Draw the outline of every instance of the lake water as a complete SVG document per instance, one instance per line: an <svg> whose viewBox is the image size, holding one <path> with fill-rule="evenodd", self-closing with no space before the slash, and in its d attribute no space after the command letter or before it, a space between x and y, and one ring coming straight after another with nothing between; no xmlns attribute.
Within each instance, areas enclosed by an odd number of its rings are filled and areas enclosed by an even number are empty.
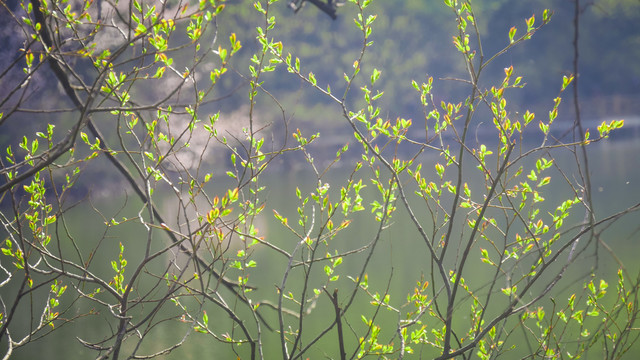
<svg viewBox="0 0 640 360"><path fill-rule="evenodd" d="M382 233L377 250L367 270L372 291L383 292L387 287L393 296L392 304L398 307L405 303L404 297L413 291L422 273L428 280L431 269L427 250L413 226L401 210L394 217L390 229ZM596 216L601 218L640 202L640 138L633 137L591 145L589 149L591 176ZM32 359L45 357L49 359L67 359L95 357L95 352L89 351L80 345L76 337L97 341L116 325L108 313L95 316L80 318L56 330L54 334L25 347L16 350L12 359ZM264 216L257 219L256 224L261 234L279 246L291 252L296 243L295 237L271 216L273 207L294 222L296 206L295 187L300 186L304 192L314 188L314 179L307 174L293 171L285 174L268 174L262 179L270 189L263 195L268 203ZM600 238L627 267L630 274L635 275L640 269L638 258L640 254L640 216L635 212L603 230ZM583 283L585 275L592 271L607 278L613 291L617 265L604 246L590 246L579 264L570 270L559 288L558 297L564 297L563 287L576 282ZM280 283L286 264L282 257L258 246L254 256L261 271L251 272L250 282L259 286L252 296L257 299L262 296L275 300L275 287ZM229 346L202 334L191 334L186 343L172 353L160 358L177 359L230 359L235 357ZM378 225L367 211L356 215L352 226L336 240L344 243L335 247L343 250L356 249L370 242ZM189 326L177 320L171 320L149 330L148 338L143 342L144 354L152 353L183 338ZM145 231L135 224L125 225L118 230L109 232L103 241L111 242L123 241L131 267L135 266L135 258L140 251L136 246L144 243ZM102 234L90 235L104 229L103 220L87 205L72 210L81 220L72 220L75 232L95 241ZM343 291L349 288L348 276L356 276L367 253L363 252L349 257L337 270ZM352 308L348 326L360 330L359 309L366 309L365 313L371 315L374 309L368 305L368 298L359 295L356 299L356 306ZM311 324L306 328L308 332L317 331L333 319L333 314L316 311L310 314ZM266 331L264 336L265 354L279 354L265 358L280 358L280 346L276 334ZM111 272L109 260L117 257L117 246L104 245L105 252L93 262L102 264L99 271ZM324 355L336 357L334 336L329 336L313 354L319 358ZM216 326L229 323L228 316L208 306L210 322ZM467 269L465 277L468 283L483 282L488 273L475 269ZM68 317L88 311L91 305L62 304L72 308L64 315ZM387 312L377 320L393 326L399 319L394 312ZM320 296L317 305L319 309L332 309L326 296ZM278 324L273 312L265 308L264 315L272 325ZM180 311L169 303L163 311L179 316ZM348 175L339 171L328 178L328 182L344 178ZM116 200L104 214L114 211L125 202ZM24 319L17 320L27 326L30 309L23 307ZM303 275L297 270L289 283L294 284ZM247 346L237 349L244 359L247 355ZM558 159L559 163L571 161L569 155ZM383 331L383 343L393 335ZM313 281L320 285L322 276L317 274ZM300 289L299 283L288 288L294 292ZM564 194L548 194L550 201ZM427 157L424 167L434 166ZM429 355L429 347L425 345L423 356ZM135 208L134 201L130 200L129 206ZM168 200L165 209L172 205ZM469 312L466 307L460 311Z"/></svg>

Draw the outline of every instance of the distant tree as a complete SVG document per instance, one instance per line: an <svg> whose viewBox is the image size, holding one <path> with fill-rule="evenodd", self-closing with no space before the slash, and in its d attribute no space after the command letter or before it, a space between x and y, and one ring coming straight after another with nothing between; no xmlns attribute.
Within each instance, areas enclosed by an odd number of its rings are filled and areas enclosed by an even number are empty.
<svg viewBox="0 0 640 360"><path fill-rule="evenodd" d="M326 2L319 0L291 0L288 5L297 13L304 5L306 1L310 2L333 19L335 20L337 17L336 13L337 11L337 7L343 5L343 3L336 0L326 0Z"/></svg>
<svg viewBox="0 0 640 360"><path fill-rule="evenodd" d="M577 120L574 139L559 138L554 130L563 95L577 78L570 73L558 79L558 91L546 115L513 111L509 95L526 83L510 65L496 83L481 81L489 64L538 33L552 19L550 10L526 18L523 26L509 28L497 52L485 53L477 17L470 1L444 0L444 8L456 30L451 36L465 75L449 80L465 89L465 99L451 100L440 94L432 76L411 82L422 118L389 117L379 103L385 95L377 86L387 70L367 65L377 15L368 12L371 1L351 0L344 6L356 14L352 31L361 37L339 83L329 83L277 37L279 13L278 0L254 2L255 51L244 51L236 28L227 8L242 5L215 0L195 2L30 1L2 5L10 57L3 59L1 99L0 217L4 230L0 268L0 339L5 358L22 356L50 338L98 359L160 358L204 350L201 356L250 359L277 358L520 358L569 359L600 353L609 360L626 356L638 339L638 280L623 265L601 279L589 270L578 282L565 276L572 268L590 269L587 253L602 248L601 230L637 212L640 203L599 217L594 210L586 146L604 140L624 122L620 120L602 122L596 130L581 129ZM325 138L296 124L297 105L285 106L271 85L287 75L302 84L298 94L333 110L348 133L344 140ZM555 161L563 153L571 155L572 165ZM331 114L320 111L312 115L323 121ZM397 286L400 278L411 285L410 291ZM405 248L401 262L393 256Z"/></svg>

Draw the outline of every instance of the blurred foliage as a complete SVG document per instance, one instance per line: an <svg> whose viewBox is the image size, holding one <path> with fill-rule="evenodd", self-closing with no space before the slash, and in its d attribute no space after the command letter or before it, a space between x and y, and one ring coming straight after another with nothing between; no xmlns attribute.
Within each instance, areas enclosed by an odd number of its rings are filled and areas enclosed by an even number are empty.
<svg viewBox="0 0 640 360"><path fill-rule="evenodd" d="M452 43L442 40L451 38L455 31L454 14L439 1L398 0L394 1L374 1L368 12L377 15L373 40L376 45L365 58L363 70L369 73L374 67L384 71L376 88L386 94L379 100L379 105L391 112L384 115L392 119L400 115L416 118L422 117L422 109L416 106L418 95L411 85L411 80L422 81L428 76L436 76L436 93L442 97L463 99L465 87L461 83L444 79L464 77L466 71ZM508 44L507 31L516 23L520 34L526 30L524 19L535 14L539 19L544 8L554 10L552 21L532 39L501 58L486 70L481 81L492 84L501 81L504 67L513 65L517 74L523 77L528 86L516 96L522 108L546 108L549 96L555 95L559 80L573 71L573 2L559 0L511 1L496 0L475 3L475 10L480 23L485 54L493 54ZM633 0L599 0L583 4L580 22L580 93L586 99L601 96L636 95L640 86L640 67L636 60L640 54L640 35L637 24L640 19L640 2ZM338 17L335 21L309 4L296 15L281 2L275 12L283 19L275 30L274 37L285 45L285 51L299 55L304 71L313 71L322 86L330 85L334 94L343 92L343 74L349 72L361 40L352 23L355 11L349 4L338 9ZM310 103L324 100L300 95L302 84L281 69L270 75L268 89L285 108L297 107L296 120L318 122L317 126L325 125L333 119L317 119L317 110L336 111L329 103ZM244 45L243 51L248 54L256 50L255 34L251 26L257 20L249 1L229 1L227 16L220 19L222 31L237 32ZM247 64L235 64L235 71L246 73ZM229 77L224 92L237 85Z"/></svg>
<svg viewBox="0 0 640 360"><path fill-rule="evenodd" d="M374 1L367 11L377 16L373 38L374 44L361 67L368 74L374 67L383 70L376 89L386 93L377 103L390 113L381 114L391 119L401 116L416 119L423 117L423 110L417 105L419 96L411 85L412 79L422 83L428 76L435 76L436 98L463 99L466 93L464 84L446 79L465 77L466 70L450 39L455 32L454 14L441 1L398 0L394 1ZM512 98L519 107L547 111L549 95L554 97L560 78L573 72L573 2L562 0L544 0L522 1L493 0L474 3L485 53L493 54L508 44L507 31L516 23L520 34L526 30L524 19L534 14L540 19L544 8L552 9L554 13L551 23L530 40L512 50L484 71L480 83L493 84L501 81L504 67L514 66L516 75L524 77L527 86ZM640 67L636 60L640 55L640 32L637 25L640 18L640 0L597 0L583 3L580 21L580 63L579 88L585 102L598 97L637 96L640 92ZM297 15L282 2L273 8L274 15L282 19L272 33L275 39L284 43L285 51L299 55L304 71L313 71L322 86L330 85L334 93L341 94L344 90L343 73L349 73L360 46L361 37L352 24L357 10L350 4L338 8L338 17L335 21L309 3ZM236 33L243 45L237 62L231 64L235 76L226 76L215 90L216 94L227 99L203 108L204 112L232 112L244 105L246 100L249 58L258 49L254 25L261 22L250 0L228 0L224 17L216 19L219 25L217 39L226 39L230 33ZM300 126L324 126L337 123L336 108L325 99L303 94L306 88L296 77L289 76L283 68L267 76L268 90L285 109L295 109L293 116ZM2 47L0 51L2 68L11 61L12 38L7 35L16 30L12 21L1 21ZM33 107L48 107L38 102L57 103L51 96L33 97ZM261 115L268 120L279 115L272 106L263 106ZM630 115L625 113L612 113L613 109L601 109L597 115L607 114L611 116ZM12 10L18 3L10 1L5 4ZM325 116L318 120L318 110ZM194 54L184 52L185 59ZM0 20L6 15L0 10ZM359 101L354 92L353 101Z"/></svg>
<svg viewBox="0 0 640 360"><path fill-rule="evenodd" d="M385 92L376 104L387 111L380 116L393 120L398 117L423 119L424 111L411 81L423 82L433 75L435 100L462 101L466 96L467 85L453 79L467 77L464 63L451 40L456 31L454 13L440 1L397 0L393 1L374 1L367 11L377 16L372 37L375 46L369 48L361 66L364 73L371 73L374 67L383 71L374 91ZM561 77L573 73L573 32L574 10L572 1L556 0L510 1L494 0L474 3L485 54L493 54L508 45L507 31L516 24L519 36L527 29L524 20L535 14L538 22L545 8L555 11L551 21L532 38L497 59L483 71L479 83L490 86L501 82L506 67L514 66L514 76L522 76L526 87L510 95L511 108L545 113L553 106L548 99L555 97ZM583 1L580 23L580 48L578 84L586 119L635 115L640 107L634 99L640 94L640 66L636 60L640 55L640 0L597 0L590 2ZM339 98L345 90L344 73L350 73L361 46L361 35L352 23L358 10L350 2L338 9L338 18L334 20L308 3L297 15L281 1L270 11L282 21L269 33L284 45L284 51L300 57L303 73L313 72L323 88L329 87ZM280 66L275 72L264 75L266 89L274 98L262 97L257 104L259 121L272 127L269 131L275 134L275 142L288 138L296 128L314 131L322 129L323 135L335 137L336 148L343 145L340 134L351 134L341 119L340 109L326 97L314 96L309 86ZM232 113L248 106L247 99L250 57L260 49L254 26L264 22L249 0L228 0L224 16L212 20L217 22L216 41L222 43L234 32L243 46L230 66L230 72L220 80L213 92L214 98L224 99L203 104L199 111L202 118L217 112ZM32 108L45 109L70 106L65 97L55 96L55 80L52 74L47 78L38 73L37 86L28 102ZM5 11L0 11L0 64L3 70L14 60L13 49L19 48L18 38L8 35L18 30ZM17 138L13 134L41 123L43 117L55 117L59 125L73 120L61 115L50 113L19 117L23 120L5 123L0 138L1 143L10 143ZM363 105L360 94L353 90L347 99L355 108ZM194 56L192 52L175 53L177 63L186 64ZM573 122L571 105L561 107L560 118ZM17 2L6 2L8 9L17 10ZM94 70L78 63L78 70L90 72ZM293 129L283 129L282 115ZM622 98L622 106L611 106L616 98ZM356 79L355 85L362 86L368 79ZM173 38L177 44L185 39Z"/></svg>

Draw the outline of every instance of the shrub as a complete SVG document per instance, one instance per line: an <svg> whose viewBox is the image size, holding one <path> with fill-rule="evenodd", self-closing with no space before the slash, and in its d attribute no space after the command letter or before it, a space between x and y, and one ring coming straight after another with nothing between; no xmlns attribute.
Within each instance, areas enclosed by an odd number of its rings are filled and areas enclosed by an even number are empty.
<svg viewBox="0 0 640 360"><path fill-rule="evenodd" d="M593 134L582 128L578 111L572 141L563 140L557 122L562 97L577 79L571 74L558 79L558 90L547 115L513 111L508 95L526 84L513 65L496 84L483 80L482 74L500 56L532 37L551 20L551 10L528 17L524 26L508 29L503 50L485 55L473 5L467 1L445 0L444 9L456 26L452 42L467 75L453 80L467 92L463 100L445 100L432 76L412 82L416 103L423 111L423 119L387 118L379 103L385 95L377 85L386 72L368 63L376 15L368 12L369 1L351 0L345 7L356 13L354 32L360 35L360 45L339 83L326 84L322 69L312 69L277 36L280 16L273 0L255 2L253 15L242 14L241 5L212 0L187 5L173 2L52 2L32 0L7 16L25 42L2 76L8 79L0 124L7 129L2 164L2 222L7 234L3 243L1 335L6 356L24 346L24 352L49 338L69 344L72 336L95 358L148 358L191 353L242 358L402 358L411 355L422 358L577 358L595 349L609 358L621 358L637 340L638 284L621 265L615 277L581 276L579 283L566 278L573 268L584 268L591 250L603 247L600 230L636 211L638 204L600 218L594 212L586 146L606 139L623 121L603 122ZM296 93L318 103L313 124L296 124L296 106L289 97L279 100L278 91L289 83L291 78L303 85ZM248 54L239 34L248 30L226 24L249 18L256 35L255 52ZM323 132L321 121L330 115L340 120Z"/></svg>

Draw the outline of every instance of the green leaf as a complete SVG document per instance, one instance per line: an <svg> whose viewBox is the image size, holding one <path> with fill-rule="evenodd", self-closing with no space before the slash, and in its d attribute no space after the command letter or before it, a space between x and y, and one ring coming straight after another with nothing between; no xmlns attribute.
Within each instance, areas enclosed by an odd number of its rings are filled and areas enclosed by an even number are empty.
<svg viewBox="0 0 640 360"><path fill-rule="evenodd" d="M538 183L537 187L541 187L546 185L549 184L551 178L550 177L546 177L544 178Z"/></svg>
<svg viewBox="0 0 640 360"><path fill-rule="evenodd" d="M374 68L373 72L371 76L371 84L373 85L379 78L381 74L381 72L377 69Z"/></svg>
<svg viewBox="0 0 640 360"><path fill-rule="evenodd" d="M510 43L513 43L514 41L514 39L517 29L516 27L511 27L511 29L509 31L509 37Z"/></svg>

